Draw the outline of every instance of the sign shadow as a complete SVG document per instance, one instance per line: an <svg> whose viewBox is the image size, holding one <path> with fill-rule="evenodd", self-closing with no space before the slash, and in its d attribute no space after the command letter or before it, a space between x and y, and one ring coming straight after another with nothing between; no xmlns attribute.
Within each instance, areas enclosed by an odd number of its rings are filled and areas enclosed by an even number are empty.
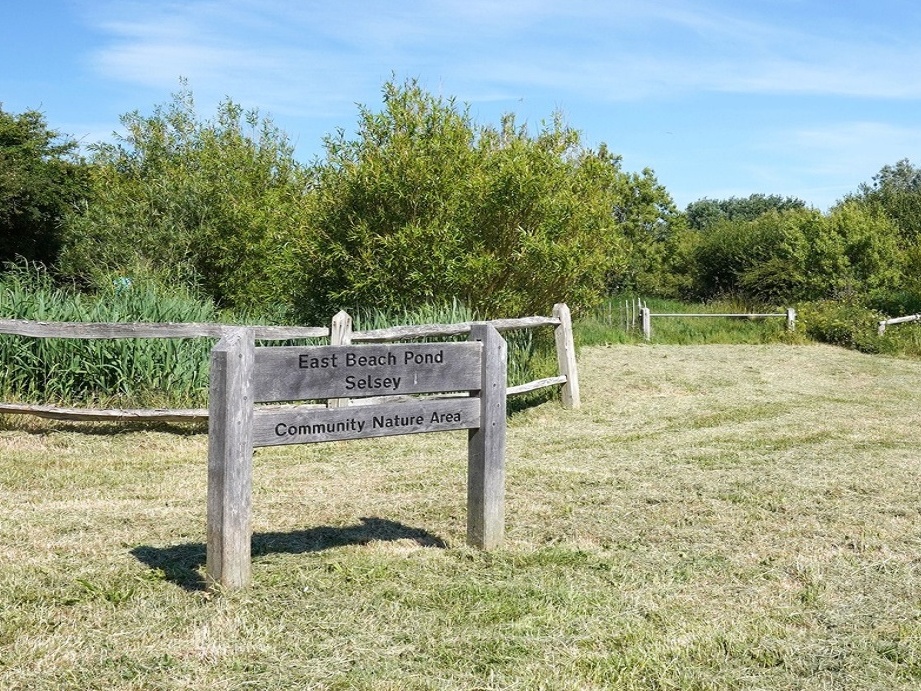
<svg viewBox="0 0 921 691"><path fill-rule="evenodd" d="M347 526L320 526L308 529L285 532L271 532L253 533L251 555L255 557L270 554L293 554L312 553L349 545L363 545L376 541L388 541L409 540L422 547L445 548L446 544L443 539L423 529L410 527L396 521L375 517L362 517L359 524ZM161 571L165 579L189 591L203 591L209 588L200 571L206 561L206 545L202 541L165 547L139 546L131 550L133 556L152 569Z"/></svg>

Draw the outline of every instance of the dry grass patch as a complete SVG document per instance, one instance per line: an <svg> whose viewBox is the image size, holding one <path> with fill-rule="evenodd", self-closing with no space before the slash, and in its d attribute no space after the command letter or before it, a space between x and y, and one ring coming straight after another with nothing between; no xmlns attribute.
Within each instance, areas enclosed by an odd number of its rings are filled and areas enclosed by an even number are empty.
<svg viewBox="0 0 921 691"><path fill-rule="evenodd" d="M215 597L199 587L204 551L206 436L198 431L129 431L9 421L0 436L0 688L236 689L240 687L318 689L913 689L921 685L921 543L918 478L921 363L813 346L620 346L587 349L581 354L584 406L574 412L550 403L515 415L509 424L507 546L490 554L465 548L465 434L453 433L258 450L254 461L254 588Z"/></svg>

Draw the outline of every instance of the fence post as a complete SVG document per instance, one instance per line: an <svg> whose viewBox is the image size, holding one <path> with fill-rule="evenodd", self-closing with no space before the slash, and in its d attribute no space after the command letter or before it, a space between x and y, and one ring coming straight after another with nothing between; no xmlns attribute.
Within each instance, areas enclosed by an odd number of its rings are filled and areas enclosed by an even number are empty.
<svg viewBox="0 0 921 691"><path fill-rule="evenodd" d="M252 437L253 415L252 377L254 353L254 333L249 328L235 328L228 331L211 352L210 372L206 571L208 582L227 588L247 587L251 580L251 499L253 442Z"/></svg>
<svg viewBox="0 0 921 691"><path fill-rule="evenodd" d="M556 303L553 308L552 316L560 320L560 324L555 327L555 336L558 366L560 374L566 376L566 381L561 390L562 403L565 408L575 409L580 407L581 403L571 315L569 308L565 303Z"/></svg>
<svg viewBox="0 0 921 691"><path fill-rule="evenodd" d="M351 317L346 311L339 311L333 318L331 323L330 340L330 345L350 345L352 341L353 322ZM336 399L329 399L327 402L327 408L335 408L348 407L350 402L349 398L340 398Z"/></svg>
<svg viewBox="0 0 921 691"><path fill-rule="evenodd" d="M787 308L787 329L791 332L795 331L797 314L795 308Z"/></svg>
<svg viewBox="0 0 921 691"><path fill-rule="evenodd" d="M878 322L878 334L879 336L883 336L885 334L887 326L887 320L883 320Z"/></svg>
<svg viewBox="0 0 921 691"><path fill-rule="evenodd" d="M499 548L504 538L504 503L505 479L507 343L495 328L485 323L479 323L472 326L469 339L483 343L480 400L480 427L469 431L468 446L467 541L469 545L483 549Z"/></svg>
<svg viewBox="0 0 921 691"><path fill-rule="evenodd" d="M651 315L648 307L641 308L642 322L643 335L645 340L651 340Z"/></svg>

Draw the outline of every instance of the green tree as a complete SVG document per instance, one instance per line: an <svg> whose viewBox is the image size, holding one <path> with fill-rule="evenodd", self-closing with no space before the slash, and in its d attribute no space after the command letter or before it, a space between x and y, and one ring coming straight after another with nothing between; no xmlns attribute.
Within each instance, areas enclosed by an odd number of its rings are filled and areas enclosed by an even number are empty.
<svg viewBox="0 0 921 691"><path fill-rule="evenodd" d="M707 230L722 221L751 221L766 213L773 211L779 212L806 208L806 203L798 198L775 195L753 194L748 197L742 198L731 197L723 200L701 199L688 205L686 212L688 226L695 230Z"/></svg>
<svg viewBox="0 0 921 691"><path fill-rule="evenodd" d="M610 288L615 292L631 289L640 293L676 297L686 291L688 279L686 268L686 250L689 238L685 216L678 211L665 187L658 182L652 170L647 168L640 173L629 173L621 176L618 187L614 215L626 243L626 267L614 276Z"/></svg>
<svg viewBox="0 0 921 691"><path fill-rule="evenodd" d="M454 100L435 97L412 80L402 85L387 83L383 90L384 109L379 113L360 107L357 137L350 139L341 131L325 140L326 158L315 166L315 205L298 251L301 263L297 302L310 314L324 314L337 307L370 306L397 308L457 298L486 316L546 312L555 301L567 301L577 308L600 300L614 277L626 273L629 223L635 224L637 232L658 230L658 217L637 215L646 202L634 198L638 190L658 200L651 171L635 179L621 171L619 158L603 147L594 151L582 146L579 134L556 116L533 136L509 114L498 127L480 126Z"/></svg>
<svg viewBox="0 0 921 691"><path fill-rule="evenodd" d="M795 209L765 213L750 221L720 221L702 234L692 255L697 297L709 298L732 293L747 300L770 303L852 296L865 296L896 288L902 279L903 258L899 250L897 227L886 215L860 204L851 202L839 206L825 216L815 209Z"/></svg>
<svg viewBox="0 0 921 691"><path fill-rule="evenodd" d="M914 243L921 235L921 167L916 167L907 159L903 159L892 165L886 165L873 178L872 183L863 183L859 186L857 194L849 196L845 201L856 201L878 207L890 217L897 224L903 238L908 242Z"/></svg>
<svg viewBox="0 0 921 691"><path fill-rule="evenodd" d="M87 192L86 169L78 154L76 142L49 128L41 112L32 110L16 115L0 109L0 262L14 261L18 258L50 264L57 260L61 242L61 228L65 217L81 206Z"/></svg>
<svg viewBox="0 0 921 691"><path fill-rule="evenodd" d="M291 268L286 243L293 229L301 226L306 200L307 176L295 159L287 138L271 121L228 100L220 104L215 118L204 122L197 116L191 92L183 90L149 116L134 112L121 117L125 132L113 142L92 146L93 205L69 224L62 264L68 273L89 278L114 272L151 271L156 274L176 275L197 283L222 304L246 306L278 302L278 275Z"/></svg>

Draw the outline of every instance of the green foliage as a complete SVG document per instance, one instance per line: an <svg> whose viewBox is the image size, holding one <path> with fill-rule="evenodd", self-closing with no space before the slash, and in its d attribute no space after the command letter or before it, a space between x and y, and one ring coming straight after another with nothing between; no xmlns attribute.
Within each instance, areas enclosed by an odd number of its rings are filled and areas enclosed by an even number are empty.
<svg viewBox="0 0 921 691"><path fill-rule="evenodd" d="M907 159L902 159L895 164L884 166L870 184L866 183L861 184L856 195L849 196L847 200L855 200L864 204L878 207L896 223L905 241L914 242L921 236L921 167L916 167Z"/></svg>
<svg viewBox="0 0 921 691"><path fill-rule="evenodd" d="M14 261L19 258L48 264L56 261L60 246L59 230L65 215L81 203L87 192L86 169L76 153L77 143L71 139L62 138L58 132L48 128L43 115L36 111L27 111L18 115L5 112L0 106L0 262Z"/></svg>
<svg viewBox="0 0 921 691"><path fill-rule="evenodd" d="M556 117L532 135L509 114L498 128L475 125L467 109L428 93L413 81L403 85L385 84L383 112L361 108L357 139L349 140L343 132L326 140L326 159L316 166L316 200L309 225L313 232L299 243L301 268L296 303L310 316L353 305L401 309L422 302L448 302L456 298L485 316L546 313L554 302L565 301L575 308L600 301L613 277L626 272L627 234L658 229L657 209L671 203L649 171L633 177L621 172L619 158L602 147L596 151L582 147L578 133Z"/></svg>
<svg viewBox="0 0 921 691"><path fill-rule="evenodd" d="M854 301L824 300L804 304L798 310L798 325L810 338L827 343L856 349L866 352L880 352L881 340L877 333L879 319L884 318L882 314Z"/></svg>
<svg viewBox="0 0 921 691"><path fill-rule="evenodd" d="M613 276L609 287L614 293L627 290L663 296L676 296L686 291L687 281L686 261L689 236L684 216L678 212L667 191L655 178L653 171L647 168L640 174L625 174L619 196L620 200L613 211L627 244L627 263L624 270Z"/></svg>
<svg viewBox="0 0 921 691"><path fill-rule="evenodd" d="M803 200L792 197L783 197L778 195L753 194L746 198L732 197L728 199L716 200L705 198L689 204L686 210L687 222L690 228L696 230L707 230L724 221L751 221L766 213L773 211L780 212L807 208Z"/></svg>
<svg viewBox="0 0 921 691"><path fill-rule="evenodd" d="M304 207L306 178L301 166L292 159L293 151L284 134L255 111L245 111L230 100L221 103L215 120L201 121L197 117L190 91L177 93L170 104L156 108L150 117L134 111L121 119L126 132L113 144L96 144L92 150L94 200L84 214L70 221L62 263L64 272L91 281L100 274L148 272L184 276L187 283L198 283L215 299L230 306L268 306L278 300L277 275L292 270L285 244L292 231L300 225Z"/></svg>
<svg viewBox="0 0 921 691"><path fill-rule="evenodd" d="M213 344L209 339L122 339L102 340L50 339L3 335L0 339L0 389L5 399L72 404L133 405L201 405L207 401L209 352ZM150 282L111 281L94 295L56 286L47 272L39 267L20 265L0 274L0 314L7 318L47 321L90 322L140 321L151 322L213 322L222 320L213 303L195 296L180 286L163 286Z"/></svg>
<svg viewBox="0 0 921 691"><path fill-rule="evenodd" d="M897 229L887 217L866 206L851 202L839 206L826 216L811 208L765 213L752 221L720 221L698 236L698 241L692 252L694 290L697 296L707 299L727 294L770 304L892 290L901 283L904 258L899 248Z"/></svg>

